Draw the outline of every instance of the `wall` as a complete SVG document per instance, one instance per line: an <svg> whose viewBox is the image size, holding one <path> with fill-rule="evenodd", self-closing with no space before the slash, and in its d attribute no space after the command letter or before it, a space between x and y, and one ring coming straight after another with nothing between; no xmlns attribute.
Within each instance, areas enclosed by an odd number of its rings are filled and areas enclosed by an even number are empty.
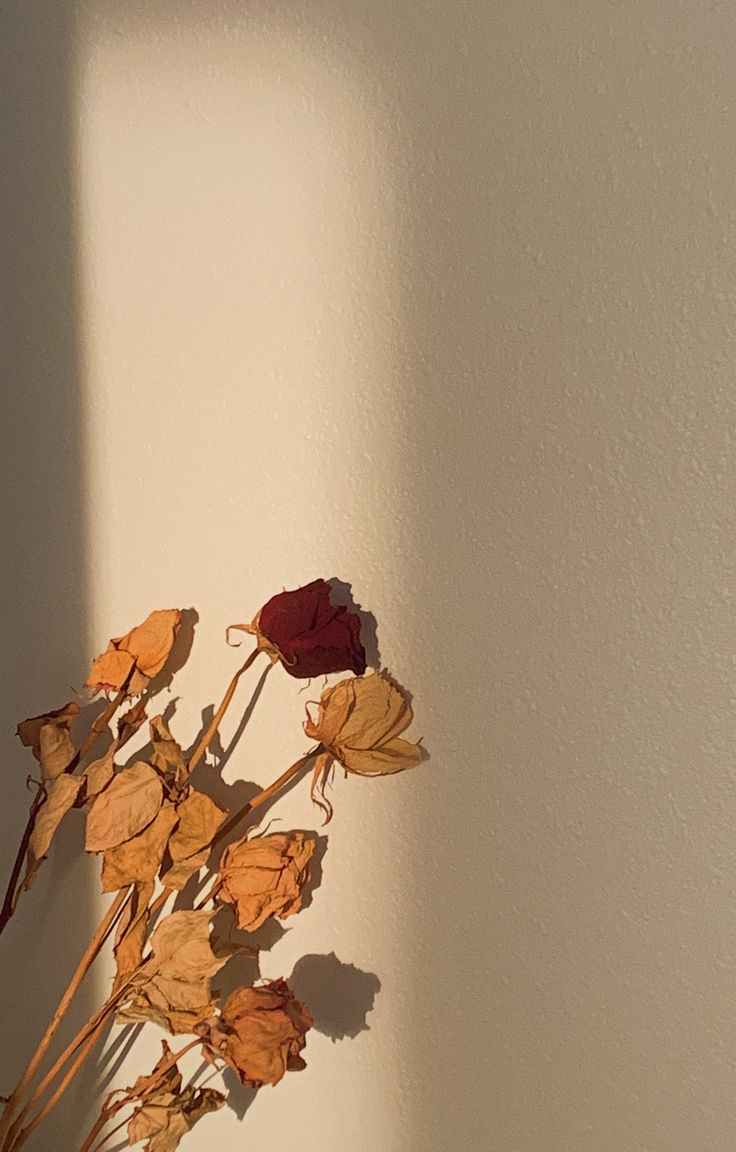
<svg viewBox="0 0 736 1152"><path fill-rule="evenodd" d="M100 639L125 629L154 606L195 606L201 617L191 658L177 690L175 729L188 741L239 657L222 643L225 624L247 618L270 593L324 573L352 581L357 600L377 614L382 658L410 688L432 760L417 772L380 782L338 781L322 890L262 961L266 975L289 975L300 957L331 954L381 981L367 1030L350 1039L311 1038L307 1071L256 1097L241 1128L229 1109L204 1122L188 1147L223 1147L242 1138L265 1152L296 1142L304 1151L465 1152L728 1152L736 1130L734 687L734 246L736 16L717 2L536 0L416 2L98 0L80 7L76 109L87 488L89 630ZM302 750L302 697L285 677L270 677L227 776L266 782ZM280 808L285 820L314 821L304 788ZM347 998L375 987L367 976Z"/></svg>

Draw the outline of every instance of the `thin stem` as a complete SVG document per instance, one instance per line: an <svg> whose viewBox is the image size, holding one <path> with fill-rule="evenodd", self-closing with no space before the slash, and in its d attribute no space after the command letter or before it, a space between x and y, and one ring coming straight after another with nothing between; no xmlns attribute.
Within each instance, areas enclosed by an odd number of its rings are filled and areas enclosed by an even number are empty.
<svg viewBox="0 0 736 1152"><path fill-rule="evenodd" d="M99 1038L104 1023L127 993L134 973L131 973L126 983L115 992L108 999L89 1019L70 1042L45 1075L24 1106L10 1129L6 1142L1 1145L2 1152L11 1152L20 1127L26 1117L71 1057L82 1045L87 1055L91 1048L87 1042L93 1037Z"/></svg>
<svg viewBox="0 0 736 1152"><path fill-rule="evenodd" d="M34 826L36 815L45 798L45 784L40 784L31 806L28 818L13 866L0 913L0 935L3 932L14 913L22 890L18 886L21 872ZM94 722L84 742L65 769L65 773L72 773L91 749L98 737L108 725L118 707L126 695L128 679L109 705Z"/></svg>
<svg viewBox="0 0 736 1152"><path fill-rule="evenodd" d="M67 1011L72 999L85 977L103 944L122 912L131 892L131 888L120 891L108 909L83 955L36 1050L8 1101L2 1123L2 1134L6 1132L16 1108L28 1087Z"/></svg>
<svg viewBox="0 0 736 1152"><path fill-rule="evenodd" d="M255 648L238 671L234 675L222 700L207 729L201 738L190 759L188 766L190 774L203 757L221 722L231 702L241 677L253 664L261 649Z"/></svg>
<svg viewBox="0 0 736 1152"><path fill-rule="evenodd" d="M129 1124L131 1117L126 1117L112 1128L100 1141L96 1146L95 1151L96 1152L113 1136ZM101 1116L98 1122L99 1126L98 1130L94 1134L95 1138L101 1132L108 1120L107 1116L100 1124ZM86 1152L93 1147L89 1142L89 1136L87 1141L79 1152Z"/></svg>
<svg viewBox="0 0 736 1152"><path fill-rule="evenodd" d="M76 1058L46 1103L36 1115L19 1133L7 1152L17 1152L56 1105L77 1073L97 1042L104 1026L104 1021L100 1021L96 1028L91 1034L81 1048Z"/></svg>

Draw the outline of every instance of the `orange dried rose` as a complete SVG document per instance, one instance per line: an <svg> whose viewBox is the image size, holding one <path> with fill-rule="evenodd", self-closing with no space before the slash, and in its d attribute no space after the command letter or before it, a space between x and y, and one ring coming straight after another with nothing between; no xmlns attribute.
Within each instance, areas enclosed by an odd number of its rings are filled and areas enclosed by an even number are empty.
<svg viewBox="0 0 736 1152"><path fill-rule="evenodd" d="M248 931L256 931L271 915L284 919L302 908L302 891L309 874L309 863L314 851L315 841L301 832L293 831L255 837L229 846L224 855L219 875L222 886L220 895L223 900L236 906L239 928Z"/></svg>
<svg viewBox="0 0 736 1152"><path fill-rule="evenodd" d="M85 684L96 691L119 691L127 682L127 694L132 695L140 694L146 687L150 679L160 672L169 656L182 620L182 612L177 609L153 611L144 622L122 637L110 639L107 650L93 661L92 668Z"/></svg>
<svg viewBox="0 0 736 1152"><path fill-rule="evenodd" d="M347 771L361 775L382 775L396 773L419 763L425 757L421 746L402 739L401 735L413 719L412 709L402 689L385 674L378 672L365 677L344 680L323 692L315 721L309 715L304 727L308 736L320 742L329 755L340 763Z"/></svg>
<svg viewBox="0 0 736 1152"><path fill-rule="evenodd" d="M224 1058L237 1073L242 1082L255 1086L278 1083L287 1071L300 1070L306 1066L300 1054L306 1043L305 1035L314 1022L309 1010L297 1000L288 985L281 979L258 987L244 986L232 993L223 1006L217 1024L212 1027L207 1038L214 1052Z"/></svg>

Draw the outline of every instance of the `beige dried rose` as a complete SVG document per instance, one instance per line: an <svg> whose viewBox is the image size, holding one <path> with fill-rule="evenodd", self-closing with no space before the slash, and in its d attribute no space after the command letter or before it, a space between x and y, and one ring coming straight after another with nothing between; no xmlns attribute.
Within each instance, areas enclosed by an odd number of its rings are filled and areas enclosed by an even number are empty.
<svg viewBox="0 0 736 1152"><path fill-rule="evenodd" d="M182 620L182 610L170 609L153 611L143 623L137 626L124 636L111 639L107 650L94 660L86 685L97 691L119 691L127 682L127 694L136 696L143 691L151 678L160 672L169 656Z"/></svg>
<svg viewBox="0 0 736 1152"><path fill-rule="evenodd" d="M309 737L320 742L329 754L348 771L360 775L383 775L396 773L419 763L425 757L421 746L402 739L401 735L413 720L412 709L402 689L384 673L378 672L367 676L343 680L323 692L315 721L309 715L304 729Z"/></svg>
<svg viewBox="0 0 736 1152"><path fill-rule="evenodd" d="M225 1002L217 1022L212 1027L207 1038L214 1053L225 1059L238 1074L242 1082L256 1086L278 1083L287 1071L304 1069L305 1063L300 1054L306 1044L305 1035L314 1022L308 1008L297 1000L288 985L281 979L258 987L244 986L232 993Z"/></svg>
<svg viewBox="0 0 736 1152"><path fill-rule="evenodd" d="M228 847L224 855L219 875L222 886L220 895L223 900L236 906L239 928L248 931L256 931L271 915L284 919L302 908L302 893L309 876L309 863L314 852L315 840L298 831L284 833L275 833L243 840Z"/></svg>

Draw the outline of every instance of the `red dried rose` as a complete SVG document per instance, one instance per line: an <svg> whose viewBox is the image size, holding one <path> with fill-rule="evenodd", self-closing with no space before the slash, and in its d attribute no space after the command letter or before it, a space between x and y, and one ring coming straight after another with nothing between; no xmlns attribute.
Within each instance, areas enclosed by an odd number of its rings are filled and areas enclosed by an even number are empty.
<svg viewBox="0 0 736 1152"><path fill-rule="evenodd" d="M366 655L360 638L361 626L360 616L343 605L335 605L330 602L331 586L326 580L318 579L298 589L277 594L264 605L251 625L241 627L257 637L259 648L268 652L273 660L279 660L291 675L298 678L309 678L342 671L351 671L361 676L366 668Z"/></svg>

